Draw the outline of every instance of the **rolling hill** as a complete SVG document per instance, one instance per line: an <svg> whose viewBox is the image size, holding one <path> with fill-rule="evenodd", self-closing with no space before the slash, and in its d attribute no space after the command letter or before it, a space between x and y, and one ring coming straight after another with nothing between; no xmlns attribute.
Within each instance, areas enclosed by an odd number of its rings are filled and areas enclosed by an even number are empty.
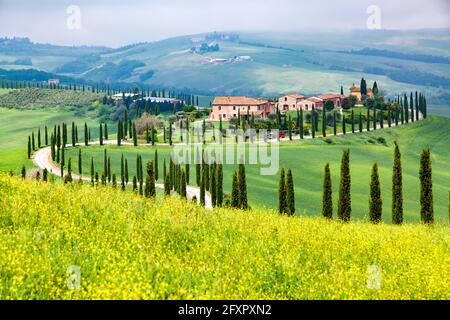
<svg viewBox="0 0 450 320"><path fill-rule="evenodd" d="M17 49L12 41L7 45L0 46L0 69L34 68L88 81L111 83L120 81L153 87L175 88L206 95L229 94L242 94L254 96L277 96L281 93L301 91L306 94L314 94L322 92L337 92L342 84L346 88L364 76L371 82L376 80L381 88L388 94L395 95L402 92L419 90L429 97L429 104L447 106L450 99L450 39L447 30L391 31L360 31L318 33L308 32L291 34L281 33L213 33L178 37L151 43L140 43L116 49L89 47L81 47L70 57L64 47L48 45L43 51L42 45L27 43L28 47ZM202 45L218 45L219 50L200 50ZM30 60L32 65L10 64Z"/></svg>

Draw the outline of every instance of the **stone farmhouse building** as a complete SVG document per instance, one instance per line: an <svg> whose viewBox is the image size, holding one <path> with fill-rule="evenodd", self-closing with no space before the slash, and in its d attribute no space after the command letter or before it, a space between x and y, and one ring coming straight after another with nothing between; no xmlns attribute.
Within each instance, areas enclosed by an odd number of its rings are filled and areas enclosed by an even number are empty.
<svg viewBox="0 0 450 320"><path fill-rule="evenodd" d="M239 113L242 118L253 115L256 117L265 118L275 110L275 105L267 100L261 99L256 99L243 96L220 96L215 98L212 104L212 109L209 116L209 120L221 120L228 121L239 116L238 115Z"/></svg>
<svg viewBox="0 0 450 320"><path fill-rule="evenodd" d="M354 83L353 83L351 87L349 88L350 92L350 96L355 96L359 102L362 98L361 90L358 86L357 88ZM372 98L373 96L373 92L371 88L367 88L367 96L368 98Z"/></svg>

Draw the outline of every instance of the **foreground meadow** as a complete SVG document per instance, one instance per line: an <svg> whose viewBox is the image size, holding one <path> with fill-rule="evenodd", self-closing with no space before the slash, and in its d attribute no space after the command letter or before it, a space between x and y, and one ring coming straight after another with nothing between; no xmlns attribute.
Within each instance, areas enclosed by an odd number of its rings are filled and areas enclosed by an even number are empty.
<svg viewBox="0 0 450 320"><path fill-rule="evenodd" d="M450 299L450 235L448 227L415 225L394 226L359 223L346 224L314 218L282 217L270 211L255 210L247 212L225 209L209 211L175 198L151 200L108 188L26 181L0 174L0 299ZM79 270L80 277L74 279L74 270Z"/></svg>

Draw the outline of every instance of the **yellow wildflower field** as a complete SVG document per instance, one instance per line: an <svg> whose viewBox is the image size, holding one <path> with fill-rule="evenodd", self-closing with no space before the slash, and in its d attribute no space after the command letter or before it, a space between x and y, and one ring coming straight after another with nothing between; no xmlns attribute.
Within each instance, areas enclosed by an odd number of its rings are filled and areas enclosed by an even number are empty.
<svg viewBox="0 0 450 320"><path fill-rule="evenodd" d="M450 230L448 226L403 225L399 226L358 223L344 224L319 218L305 218L280 216L272 211L255 210L247 212L227 209L205 210L176 197L164 199L148 200L130 193L109 188L36 182L0 175L0 299L450 299Z"/></svg>

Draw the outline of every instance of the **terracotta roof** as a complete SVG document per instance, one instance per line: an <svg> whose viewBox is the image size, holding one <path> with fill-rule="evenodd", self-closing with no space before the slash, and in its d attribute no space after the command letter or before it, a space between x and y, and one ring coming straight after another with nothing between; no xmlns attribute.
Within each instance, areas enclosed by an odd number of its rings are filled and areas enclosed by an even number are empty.
<svg viewBox="0 0 450 320"><path fill-rule="evenodd" d="M318 97L310 97L308 98L304 101L308 101L316 103L323 102L323 99L322 99Z"/></svg>
<svg viewBox="0 0 450 320"><path fill-rule="evenodd" d="M304 95L298 94L289 94L286 96L291 97L297 99L304 99L305 97Z"/></svg>
<svg viewBox="0 0 450 320"><path fill-rule="evenodd" d="M361 91L359 87L351 87L350 90L350 92L359 92ZM367 88L367 93L372 93L372 89L371 88Z"/></svg>
<svg viewBox="0 0 450 320"><path fill-rule="evenodd" d="M322 99L323 100L328 100L332 99L341 98L341 100L344 96L339 94L335 94L327 93L328 94L323 94L318 96L318 98Z"/></svg>
<svg viewBox="0 0 450 320"><path fill-rule="evenodd" d="M214 105L219 105L223 106L227 105L234 106L258 106L264 104L265 104L269 101L261 99L256 99L243 96L218 96L220 97L215 97L213 104Z"/></svg>

